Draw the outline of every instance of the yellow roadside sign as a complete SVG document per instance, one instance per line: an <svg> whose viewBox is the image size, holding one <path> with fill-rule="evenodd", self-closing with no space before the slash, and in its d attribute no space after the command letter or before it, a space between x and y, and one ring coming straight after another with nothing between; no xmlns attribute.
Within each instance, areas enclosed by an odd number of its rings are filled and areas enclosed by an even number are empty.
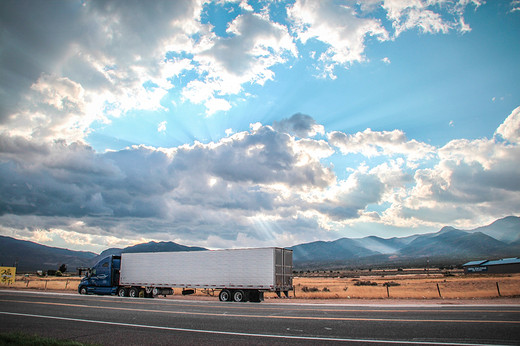
<svg viewBox="0 0 520 346"><path fill-rule="evenodd" d="M14 283L15 281L16 267L0 267L0 282L3 283Z"/></svg>

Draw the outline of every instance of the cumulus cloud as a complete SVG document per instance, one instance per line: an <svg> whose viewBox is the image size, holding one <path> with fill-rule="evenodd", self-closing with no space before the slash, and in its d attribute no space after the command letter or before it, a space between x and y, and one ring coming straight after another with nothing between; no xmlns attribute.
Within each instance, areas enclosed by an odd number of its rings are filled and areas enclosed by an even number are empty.
<svg viewBox="0 0 520 346"><path fill-rule="evenodd" d="M299 242L337 237L342 228L357 222L377 222L400 227L441 226L450 221L458 226L477 225L498 217L517 213L520 203L517 173L520 149L517 142L491 139L454 140L439 148L408 139L402 131L365 131L354 134L332 132L324 139L298 138L286 131L289 125L304 120L303 133L316 124L312 117L299 115L279 122L274 126L254 124L248 132L235 133L218 141L168 148L134 146L118 151L97 153L84 143L63 141L36 144L25 137L0 135L0 227L3 233L28 237L49 237L73 245L75 239L104 244L117 235L126 237L128 243L142 239L160 239L215 247L254 244L271 245L276 244L289 245ZM351 156L361 155L366 161L351 168L345 178L340 179L323 160L341 154L347 162ZM516 109L496 131L502 134L518 133Z"/></svg>
<svg viewBox="0 0 520 346"><path fill-rule="evenodd" d="M286 27L277 23L270 21L268 17L258 14L247 12L238 16L228 25L227 30L229 37L221 37L214 35L208 35L207 39L195 45L192 50L196 52L193 59L200 78L190 82L187 88L183 90L183 96L188 100L195 103L204 103L210 115L217 111L228 110L231 106L226 99L226 95L235 95L242 91L242 84L249 83L263 85L274 78L274 73L271 68L275 65L286 62L289 56L296 56L297 52L296 47Z"/></svg>
<svg viewBox="0 0 520 346"><path fill-rule="evenodd" d="M172 86L166 79L189 67L184 59L165 61L164 55L169 47L174 46L181 49L190 45L190 35L198 31L197 19L200 14L202 3L197 1L160 1L149 4L122 1L56 2L49 4L30 2L31 10L27 12L26 3L6 1L0 5L3 53L0 58L0 71L2 82L0 86L0 124L19 132L31 132L42 139L49 137L61 139L82 139L93 121L108 122L110 117L119 116L132 109L161 109L159 101ZM156 86L152 88L142 87L146 81ZM141 23L153 23L152 27Z"/></svg>
<svg viewBox="0 0 520 346"><path fill-rule="evenodd" d="M369 204L379 204L384 191L384 185L376 175L364 173L358 170L349 176L345 181L341 181L330 189L327 193L328 198L324 199L321 203L317 204L316 208L321 212L330 216L332 220L340 222L349 219L357 219Z"/></svg>
<svg viewBox="0 0 520 346"><path fill-rule="evenodd" d="M262 85L276 78L274 67L298 59L298 45L316 40L326 45L324 51L316 52L315 59L321 76L334 78L335 66L347 67L356 62L366 61L365 52L366 41L373 37L383 42L404 31L419 27L425 32L444 32L450 29L467 27L463 21L464 10L470 2L420 1L370 1L357 4L351 1L299 1L287 6L287 21L272 21L269 5L257 11L243 2L234 5L238 14L228 22L223 36L217 35L212 25L201 20L208 4L201 0L159 1L149 4L133 1L76 1L44 3L31 1L31 12L22 2L5 1L0 4L3 53L0 58L0 123L12 128L20 123L16 120L30 116L43 119L38 125L40 132L52 133L55 129L53 116L75 128L76 140L88 133L88 126L94 122L106 123L133 110L162 110L161 99L174 89L184 101L205 106L207 116L233 108L233 97L244 94L244 88L252 84ZM73 112L70 119L65 119L64 104L58 104L58 99L81 102L78 109L87 113ZM38 115L27 115L37 104L46 101L63 112L52 109L46 114L38 107ZM382 25L377 9L383 8L393 27L394 33ZM173 84L174 77L190 72L190 77L184 80L185 84ZM64 128L65 133L60 139L70 139L71 132ZM44 122L52 123L52 129L44 129ZM440 9L450 14L450 19L442 15ZM479 1L470 1L478 7ZM66 82L70 88L64 91ZM214 6L224 6L219 2Z"/></svg>
<svg viewBox="0 0 520 346"><path fill-rule="evenodd" d="M163 121L159 123L157 129L158 132L164 132L166 131L167 121Z"/></svg>
<svg viewBox="0 0 520 346"><path fill-rule="evenodd" d="M24 106L10 116L8 125L0 125L0 131L8 132L13 135L22 136L36 140L51 141L55 139L63 139L71 141L82 140L88 130L90 125L96 118L93 114L88 112L89 106L88 97L81 85L67 78L44 74L31 87L30 93L26 97L27 101Z"/></svg>
<svg viewBox="0 0 520 346"><path fill-rule="evenodd" d="M293 29L302 43L314 38L327 44L328 48L325 52L321 53L318 59L324 64L323 71L330 77L334 77L331 69L333 65L338 64L347 66L354 62L364 61L365 40L367 36L375 36L382 40L388 39L388 34L379 21L371 18L363 18L357 15L354 9L344 4L339 5L332 1L314 1L298 0L288 11L289 19L293 21L294 25Z"/></svg>
<svg viewBox="0 0 520 346"><path fill-rule="evenodd" d="M512 143L520 143L520 107L516 108L498 128L494 134L499 135L504 139Z"/></svg>
<svg viewBox="0 0 520 346"><path fill-rule="evenodd" d="M37 2L30 4L35 11L27 11L21 2L5 1L0 4L0 26L2 33L2 53L0 57L0 115L0 123L5 122L7 117L15 110L23 92L29 88L40 76L41 72L51 73L54 62L66 54L68 44L72 43L80 28L77 24L78 10L71 2L65 5L57 3L47 4Z"/></svg>
<svg viewBox="0 0 520 346"><path fill-rule="evenodd" d="M324 127L316 123L314 119L308 115L296 113L288 119L284 119L280 121L275 121L273 124L273 128L281 132L286 132L297 136L302 138L307 137L313 137L319 134L324 134Z"/></svg>
<svg viewBox="0 0 520 346"><path fill-rule="evenodd" d="M197 144L167 149L137 146L114 152L96 153L87 145L77 142L69 144L64 141L38 145L20 136L1 136L0 158L0 193L3 197L0 204L0 220L5 231L7 222L15 215L18 221L38 215L44 218L38 229L42 229L47 222L48 229L66 229L70 219L81 220L84 224L83 231L113 234L119 231L120 223L128 228L125 233L145 234L155 232L195 240L207 240L210 235L236 240L239 235L255 238L261 237L251 225L258 224L258 216L266 212L281 219L284 213L297 217L298 209L294 204L305 191L326 189L335 179L331 169L320 164L318 158L331 153L324 142L307 140L303 143L286 133L278 132L269 126L258 126L250 132L236 133L215 143ZM275 238L285 236L280 229Z"/></svg>
<svg viewBox="0 0 520 346"><path fill-rule="evenodd" d="M404 31L417 28L424 33L444 33L452 29L462 32L466 32L471 30L464 20L464 13L465 9L470 3L477 7L481 6L481 1L476 0L470 1L465 1L447 2L443 0L426 1L418 0L410 0L406 1L396 0L384 0L382 6L387 12L387 17L392 23L393 28L395 29L395 37L399 36ZM443 16L439 9L447 11L451 16Z"/></svg>
<svg viewBox="0 0 520 346"><path fill-rule="evenodd" d="M418 28L424 33L445 33L452 29L461 32L471 31L470 27L464 22L464 11L470 2L476 7L480 6L480 1L447 2L443 0L432 1L412 0L407 1L399 0L375 0L359 2L349 1L322 1L298 0L287 11L288 17L292 22L292 29L303 44L312 39L318 40L327 46L326 50L318 55L314 54L319 62L320 77L335 78L334 69L337 66L349 67L352 63L366 61L365 52L366 43L372 36L381 42L397 38L402 32ZM386 18L391 24L393 30L384 27L380 20L371 16L382 8L386 13ZM389 59L385 57L384 62L389 63Z"/></svg>
<svg viewBox="0 0 520 346"><path fill-rule="evenodd" d="M408 140L404 132L399 130L387 131L373 131L369 128L364 131L351 135L336 131L329 133L328 136L329 142L340 149L342 153L346 154L353 153L360 153L368 157L373 157L383 155L387 156L404 155L411 164L421 160L426 160L436 153L433 146L413 140Z"/></svg>
<svg viewBox="0 0 520 346"><path fill-rule="evenodd" d="M514 120L517 113L516 109L498 129L497 133L505 132L507 138L511 138L512 142L498 142L494 139L461 140L453 140L437 149L438 159L432 168L417 169L414 174L414 186L400 199L399 203L395 203L384 213L388 220L400 220L407 226L430 222L434 224L450 221L455 225L463 227L470 227L479 223L485 223L494 218L517 214L520 206L520 198L518 192L520 188L520 183L517 177L516 167L519 163L520 149L513 134L518 132L518 123Z"/></svg>

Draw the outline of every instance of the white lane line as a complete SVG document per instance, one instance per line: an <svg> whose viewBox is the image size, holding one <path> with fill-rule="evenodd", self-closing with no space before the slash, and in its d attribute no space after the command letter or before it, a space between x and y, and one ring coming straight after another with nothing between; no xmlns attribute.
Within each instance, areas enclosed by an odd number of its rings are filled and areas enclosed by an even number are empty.
<svg viewBox="0 0 520 346"><path fill-rule="evenodd" d="M426 345L439 345L472 346L498 346L495 344L482 344L464 343L442 342L425 342L417 341L395 340L360 339L346 338L334 338L322 337L302 336L286 335L264 334L245 333L241 332L217 331L197 329L179 328L175 327L157 326L116 322L91 320L53 316L18 313L0 311L0 314L6 315L50 319L99 324L112 325L128 327L175 331L196 333L213 334L238 336L255 337L270 338L319 341L323 341L370 343L397 344Z"/></svg>

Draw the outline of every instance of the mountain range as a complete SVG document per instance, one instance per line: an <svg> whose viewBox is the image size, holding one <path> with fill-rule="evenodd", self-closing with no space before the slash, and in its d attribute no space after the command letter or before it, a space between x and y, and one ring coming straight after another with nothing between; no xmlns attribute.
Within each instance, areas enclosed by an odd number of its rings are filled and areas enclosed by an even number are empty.
<svg viewBox="0 0 520 346"><path fill-rule="evenodd" d="M203 251L208 249L200 247L193 247L181 245L173 242L153 242L138 244L130 247L122 248L110 248L102 252L97 256L92 259L94 263L107 256L112 255L119 255L122 253L154 252L168 252L191 251Z"/></svg>
<svg viewBox="0 0 520 346"><path fill-rule="evenodd" d="M52 247L47 246L28 241L20 240L13 238L4 236L0 236L0 266L16 266L18 272L27 272L31 271L52 269L57 270L62 264L66 264L70 272L75 270L76 267L90 266L92 259L96 256L95 252L75 251L62 248Z"/></svg>
<svg viewBox="0 0 520 346"><path fill-rule="evenodd" d="M489 225L470 230L459 230L449 226L441 228L440 232L396 238L383 238L372 236L361 238L343 238L333 241L318 241L292 246L295 269L321 268L325 269L367 266L379 267L423 265L428 261L431 265L442 264L460 264L471 260L520 256L520 217L510 216L498 220ZM77 267L91 266L105 256L127 252L199 251L206 250L205 248L184 246L173 242L149 242L125 248L110 248L98 255L92 252L76 251L48 246L4 236L0 236L0 265L11 266L17 265L19 272L52 269L56 269L64 262L71 272Z"/></svg>
<svg viewBox="0 0 520 346"><path fill-rule="evenodd" d="M293 259L295 268L310 268L314 267L329 268L352 266L376 266L425 264L427 261L433 264L454 264L476 259L485 259L505 257L515 257L520 255L520 217L510 216L498 220L489 225L466 231L456 229L448 226L442 228L439 232L405 237L388 239L372 236L357 239L343 238L331 242L319 241L289 247L293 250Z"/></svg>

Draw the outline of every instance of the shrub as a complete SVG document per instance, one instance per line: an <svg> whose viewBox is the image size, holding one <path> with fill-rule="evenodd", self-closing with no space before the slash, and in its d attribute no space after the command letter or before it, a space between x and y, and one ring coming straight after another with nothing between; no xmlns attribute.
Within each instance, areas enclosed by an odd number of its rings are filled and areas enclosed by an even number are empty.
<svg viewBox="0 0 520 346"><path fill-rule="evenodd" d="M376 282L366 281L358 281L353 284L356 286L377 286L377 283Z"/></svg>
<svg viewBox="0 0 520 346"><path fill-rule="evenodd" d="M330 290L326 287L325 287L321 290L324 292L330 292Z"/></svg>
<svg viewBox="0 0 520 346"><path fill-rule="evenodd" d="M395 282L387 282L383 283L383 286L389 287L396 286L400 286L400 284Z"/></svg>
<svg viewBox="0 0 520 346"><path fill-rule="evenodd" d="M302 289L303 292L317 292L320 290L316 287L310 287L310 288L306 286L303 286Z"/></svg>

